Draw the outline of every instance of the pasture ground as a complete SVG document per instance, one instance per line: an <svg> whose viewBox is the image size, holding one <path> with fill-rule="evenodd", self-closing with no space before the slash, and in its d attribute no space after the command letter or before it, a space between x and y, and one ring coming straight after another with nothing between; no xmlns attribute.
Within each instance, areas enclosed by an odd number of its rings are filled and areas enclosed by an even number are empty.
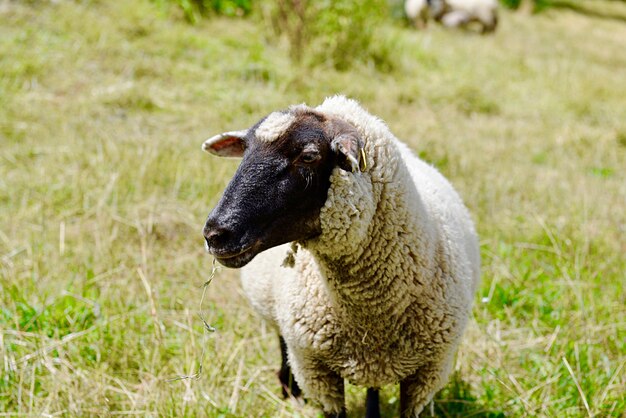
<svg viewBox="0 0 626 418"><path fill-rule="evenodd" d="M482 247L483 279L453 378L435 401L436 416L623 417L626 412L626 51L625 3L596 0L577 2L598 13L584 15L576 9L552 9L535 16L503 11L496 35L483 37L433 26L421 33L392 22L378 30L393 40L393 65L381 73L374 65L359 65L347 72L291 65L284 47L265 40L255 19L211 18L192 26L148 2L0 2L0 416L159 416L260 417L317 416L314 408L282 400L275 375L279 359L277 338L255 316L244 300L235 272L220 268L206 291L202 312L216 331L209 334L198 316L203 283L211 276L212 260L204 254L201 227L238 163L211 158L199 149L203 139L221 131L245 128L265 114L297 102L317 103L338 92L357 98L421 156L436 165L460 191L476 221ZM349 386L346 397L353 417L361 416L364 390ZM383 390L383 411L390 417L398 412L398 391L392 387ZM196 379L169 379L198 373Z"/></svg>

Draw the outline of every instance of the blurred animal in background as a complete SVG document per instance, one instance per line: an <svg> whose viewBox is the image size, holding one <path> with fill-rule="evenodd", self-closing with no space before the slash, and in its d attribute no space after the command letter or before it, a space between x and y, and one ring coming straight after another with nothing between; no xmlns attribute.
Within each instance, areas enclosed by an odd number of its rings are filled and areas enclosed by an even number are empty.
<svg viewBox="0 0 626 418"><path fill-rule="evenodd" d="M431 0L435 3L441 3L432 6L432 14L433 18L439 21L446 27L467 27L475 23L479 25L482 33L489 33L494 32L498 24L497 9L498 7L497 0Z"/></svg>
<svg viewBox="0 0 626 418"><path fill-rule="evenodd" d="M446 27L454 27L467 28L475 25L479 27L481 33L490 33L495 31L498 23L498 17L497 13L498 5L497 0L406 0L405 5L405 12L410 21L418 28L425 28L429 19L433 19L439 22Z"/></svg>
<svg viewBox="0 0 626 418"><path fill-rule="evenodd" d="M405 13L407 17L413 26L420 29L424 29L427 25L428 20L430 15L430 2L433 0L406 0L404 4Z"/></svg>

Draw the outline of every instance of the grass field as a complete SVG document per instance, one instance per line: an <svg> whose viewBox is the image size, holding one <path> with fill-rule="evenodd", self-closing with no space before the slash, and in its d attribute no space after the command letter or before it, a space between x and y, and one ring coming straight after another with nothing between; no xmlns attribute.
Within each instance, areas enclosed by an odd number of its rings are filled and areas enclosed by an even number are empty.
<svg viewBox="0 0 626 418"><path fill-rule="evenodd" d="M485 37L434 27L420 33L392 22L378 30L394 40L392 66L384 72L364 63L342 73L326 67L307 68L291 64L284 46L266 40L256 19L211 18L192 26L148 2L0 2L0 416L109 416L316 417L315 407L282 400L275 373L279 364L278 340L256 317L243 298L235 271L219 268L207 289L201 312L216 332L207 332L199 315L204 282L211 276L212 260L204 253L201 227L238 163L211 158L199 149L204 138L222 131L245 128L268 112L296 103L318 104L325 97L338 92L357 98L425 159L436 165L460 191L475 219L481 239L484 276L452 380L434 402L437 417L585 417L625 417L626 408L626 4L613 1L579 1L594 14L561 7L533 16L503 11L496 36ZM386 417L398 414L398 389L384 388L382 403ZM348 386L348 405L353 417L361 416L364 391Z"/></svg>

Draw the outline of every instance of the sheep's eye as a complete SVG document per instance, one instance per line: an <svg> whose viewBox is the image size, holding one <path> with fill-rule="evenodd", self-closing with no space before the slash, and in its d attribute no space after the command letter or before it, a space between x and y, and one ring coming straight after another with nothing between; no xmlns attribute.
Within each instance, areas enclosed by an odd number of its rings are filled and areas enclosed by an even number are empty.
<svg viewBox="0 0 626 418"><path fill-rule="evenodd" d="M303 163L310 164L311 164L321 159L321 155L316 152L307 152L302 154L299 158L299 161Z"/></svg>

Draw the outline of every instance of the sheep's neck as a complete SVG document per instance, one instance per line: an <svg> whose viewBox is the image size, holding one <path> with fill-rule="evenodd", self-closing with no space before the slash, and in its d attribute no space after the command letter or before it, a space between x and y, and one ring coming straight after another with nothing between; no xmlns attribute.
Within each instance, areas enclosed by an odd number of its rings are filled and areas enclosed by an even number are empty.
<svg viewBox="0 0 626 418"><path fill-rule="evenodd" d="M407 203L402 201L408 194L403 192L401 199L396 196L390 196L382 185L379 196L379 207L387 199L392 199L394 203L394 215L393 224L390 228L388 215L381 210L376 212L369 229L361 244L355 252L337 257L333 254L325 254L321 251L315 251L330 292L333 303L339 311L354 318L370 319L384 314L391 318L402 316L421 289L420 283L432 275L433 265L434 255L436 239L423 224L429 220L410 216ZM409 238L407 231L412 231ZM416 235L420 240L415 240Z"/></svg>

